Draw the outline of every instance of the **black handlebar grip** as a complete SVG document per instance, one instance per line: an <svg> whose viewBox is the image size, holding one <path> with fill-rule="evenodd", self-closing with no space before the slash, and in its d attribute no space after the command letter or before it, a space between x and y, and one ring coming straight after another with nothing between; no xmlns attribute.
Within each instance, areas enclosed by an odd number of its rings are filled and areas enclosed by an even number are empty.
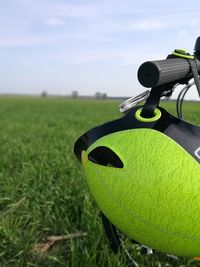
<svg viewBox="0 0 200 267"><path fill-rule="evenodd" d="M148 61L144 63L139 67L138 72L138 79L141 84L145 87L154 87L165 84L172 83L177 81L177 82L185 78L189 78L193 76L192 75L191 68L189 63L186 59L180 58L172 58L168 59L155 61ZM198 72L200 72L200 62L196 59Z"/></svg>

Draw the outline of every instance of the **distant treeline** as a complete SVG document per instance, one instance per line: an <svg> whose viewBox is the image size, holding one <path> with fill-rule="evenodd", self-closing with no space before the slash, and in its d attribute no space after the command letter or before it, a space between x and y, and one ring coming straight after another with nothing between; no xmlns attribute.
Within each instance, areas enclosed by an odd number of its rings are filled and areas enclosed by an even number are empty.
<svg viewBox="0 0 200 267"><path fill-rule="evenodd" d="M106 100L118 100L123 101L133 96L109 96L105 93L97 92L93 94L95 95L81 95L77 92L79 91L72 91L71 94L66 95L56 94L50 94L46 92L48 91L41 91L43 92L39 95L35 94L29 94L11 93L0 93L0 96L21 97L44 97L54 98L54 97L58 98L62 98L81 99L89 99ZM176 99L174 98L169 97L165 97L161 99L161 101L170 102L176 102ZM198 102L200 100L190 99L184 99L184 101L194 102Z"/></svg>
<svg viewBox="0 0 200 267"><path fill-rule="evenodd" d="M132 96L109 96L105 93L99 92L99 91L94 93L94 95L79 95L79 92L75 90L71 92L71 95L61 96L59 97L64 97L76 99L92 99L107 100L105 99L112 100L120 100L122 101L127 99L131 97ZM177 100L170 97L165 97L160 101L174 102ZM46 97L47 95L47 93L46 92L42 92L41 96ZM189 100L185 99L184 101L196 102L199 100ZM49 96L51 96L50 94Z"/></svg>

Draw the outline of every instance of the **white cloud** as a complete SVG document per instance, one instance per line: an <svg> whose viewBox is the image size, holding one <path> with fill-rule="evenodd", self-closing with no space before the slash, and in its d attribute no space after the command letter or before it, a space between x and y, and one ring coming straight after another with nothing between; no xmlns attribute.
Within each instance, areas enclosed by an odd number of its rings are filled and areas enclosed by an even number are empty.
<svg viewBox="0 0 200 267"><path fill-rule="evenodd" d="M64 19L56 18L49 18L46 22L46 24L53 27L62 26L66 23L65 22Z"/></svg>
<svg viewBox="0 0 200 267"><path fill-rule="evenodd" d="M96 3L84 4L80 3L74 4L72 0L71 4L70 1L65 1L53 0L55 1L45 0L42 1L38 0L32 0L23 3L23 7L31 14L32 17L35 14L40 17L44 16L47 17L54 17L59 18L59 17L83 19L93 16L93 17L97 16L100 12Z"/></svg>
<svg viewBox="0 0 200 267"><path fill-rule="evenodd" d="M195 18L191 20L191 25L193 26L197 26L199 23L199 19Z"/></svg>
<svg viewBox="0 0 200 267"><path fill-rule="evenodd" d="M171 25L170 24L167 20L161 19L146 19L137 21L131 26L129 27L135 30L159 30L167 27Z"/></svg>
<svg viewBox="0 0 200 267"><path fill-rule="evenodd" d="M123 50L115 51L102 51L84 52L80 52L75 55L71 56L70 62L74 65L79 65L97 62L104 62L109 59L109 62L113 62L113 59L118 64L122 66L137 65L139 65L146 61L151 60L161 59L166 57L166 55L161 53L155 53L155 51L145 51L141 49L139 49L136 51L129 49L129 51L125 51L122 49ZM64 55L63 53L63 57L64 59Z"/></svg>

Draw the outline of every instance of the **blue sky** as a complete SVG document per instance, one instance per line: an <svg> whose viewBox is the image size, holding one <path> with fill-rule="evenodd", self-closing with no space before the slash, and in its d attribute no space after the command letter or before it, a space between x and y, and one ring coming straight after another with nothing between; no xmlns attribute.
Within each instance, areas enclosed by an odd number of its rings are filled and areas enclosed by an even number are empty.
<svg viewBox="0 0 200 267"><path fill-rule="evenodd" d="M44 90L51 94L70 94L72 90L78 90L80 94L93 94L97 91L105 92L109 95L115 95L120 96L124 95L131 96L143 91L137 80L137 70L141 63L147 60L163 59L175 48L185 48L192 52L196 38L200 35L200 2L196 0L189 2L185 0L181 1L157 1L153 0L145 1L130 0L102 1L95 0L91 1L49 0L0 0L0 93L24 93L37 94ZM194 88L189 96L196 97Z"/></svg>

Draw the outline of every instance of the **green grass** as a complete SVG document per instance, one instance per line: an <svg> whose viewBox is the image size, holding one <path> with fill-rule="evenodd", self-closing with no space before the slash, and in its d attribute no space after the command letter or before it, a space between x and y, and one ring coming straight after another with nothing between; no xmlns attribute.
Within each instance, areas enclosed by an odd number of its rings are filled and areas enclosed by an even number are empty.
<svg viewBox="0 0 200 267"><path fill-rule="evenodd" d="M68 266L72 267L117 266L126 266L122 255L113 255L109 248L108 243L103 231L98 208L94 202L88 190L81 166L73 154L73 145L77 137L87 130L96 125L119 117L118 101L90 101L49 98L1 97L0 102L0 206L0 266ZM78 231L83 231L88 233L87 237L83 237L75 240L58 242L44 255L35 254L32 250L33 246L49 235L61 235ZM177 262L163 256L158 256L154 258L147 256L141 256L137 249L134 253L141 266L183 266L200 266L199 264L188 259L183 258ZM187 120L197 124L200 122L199 103L186 103L184 107ZM168 109L173 112L175 103L167 103Z"/></svg>

